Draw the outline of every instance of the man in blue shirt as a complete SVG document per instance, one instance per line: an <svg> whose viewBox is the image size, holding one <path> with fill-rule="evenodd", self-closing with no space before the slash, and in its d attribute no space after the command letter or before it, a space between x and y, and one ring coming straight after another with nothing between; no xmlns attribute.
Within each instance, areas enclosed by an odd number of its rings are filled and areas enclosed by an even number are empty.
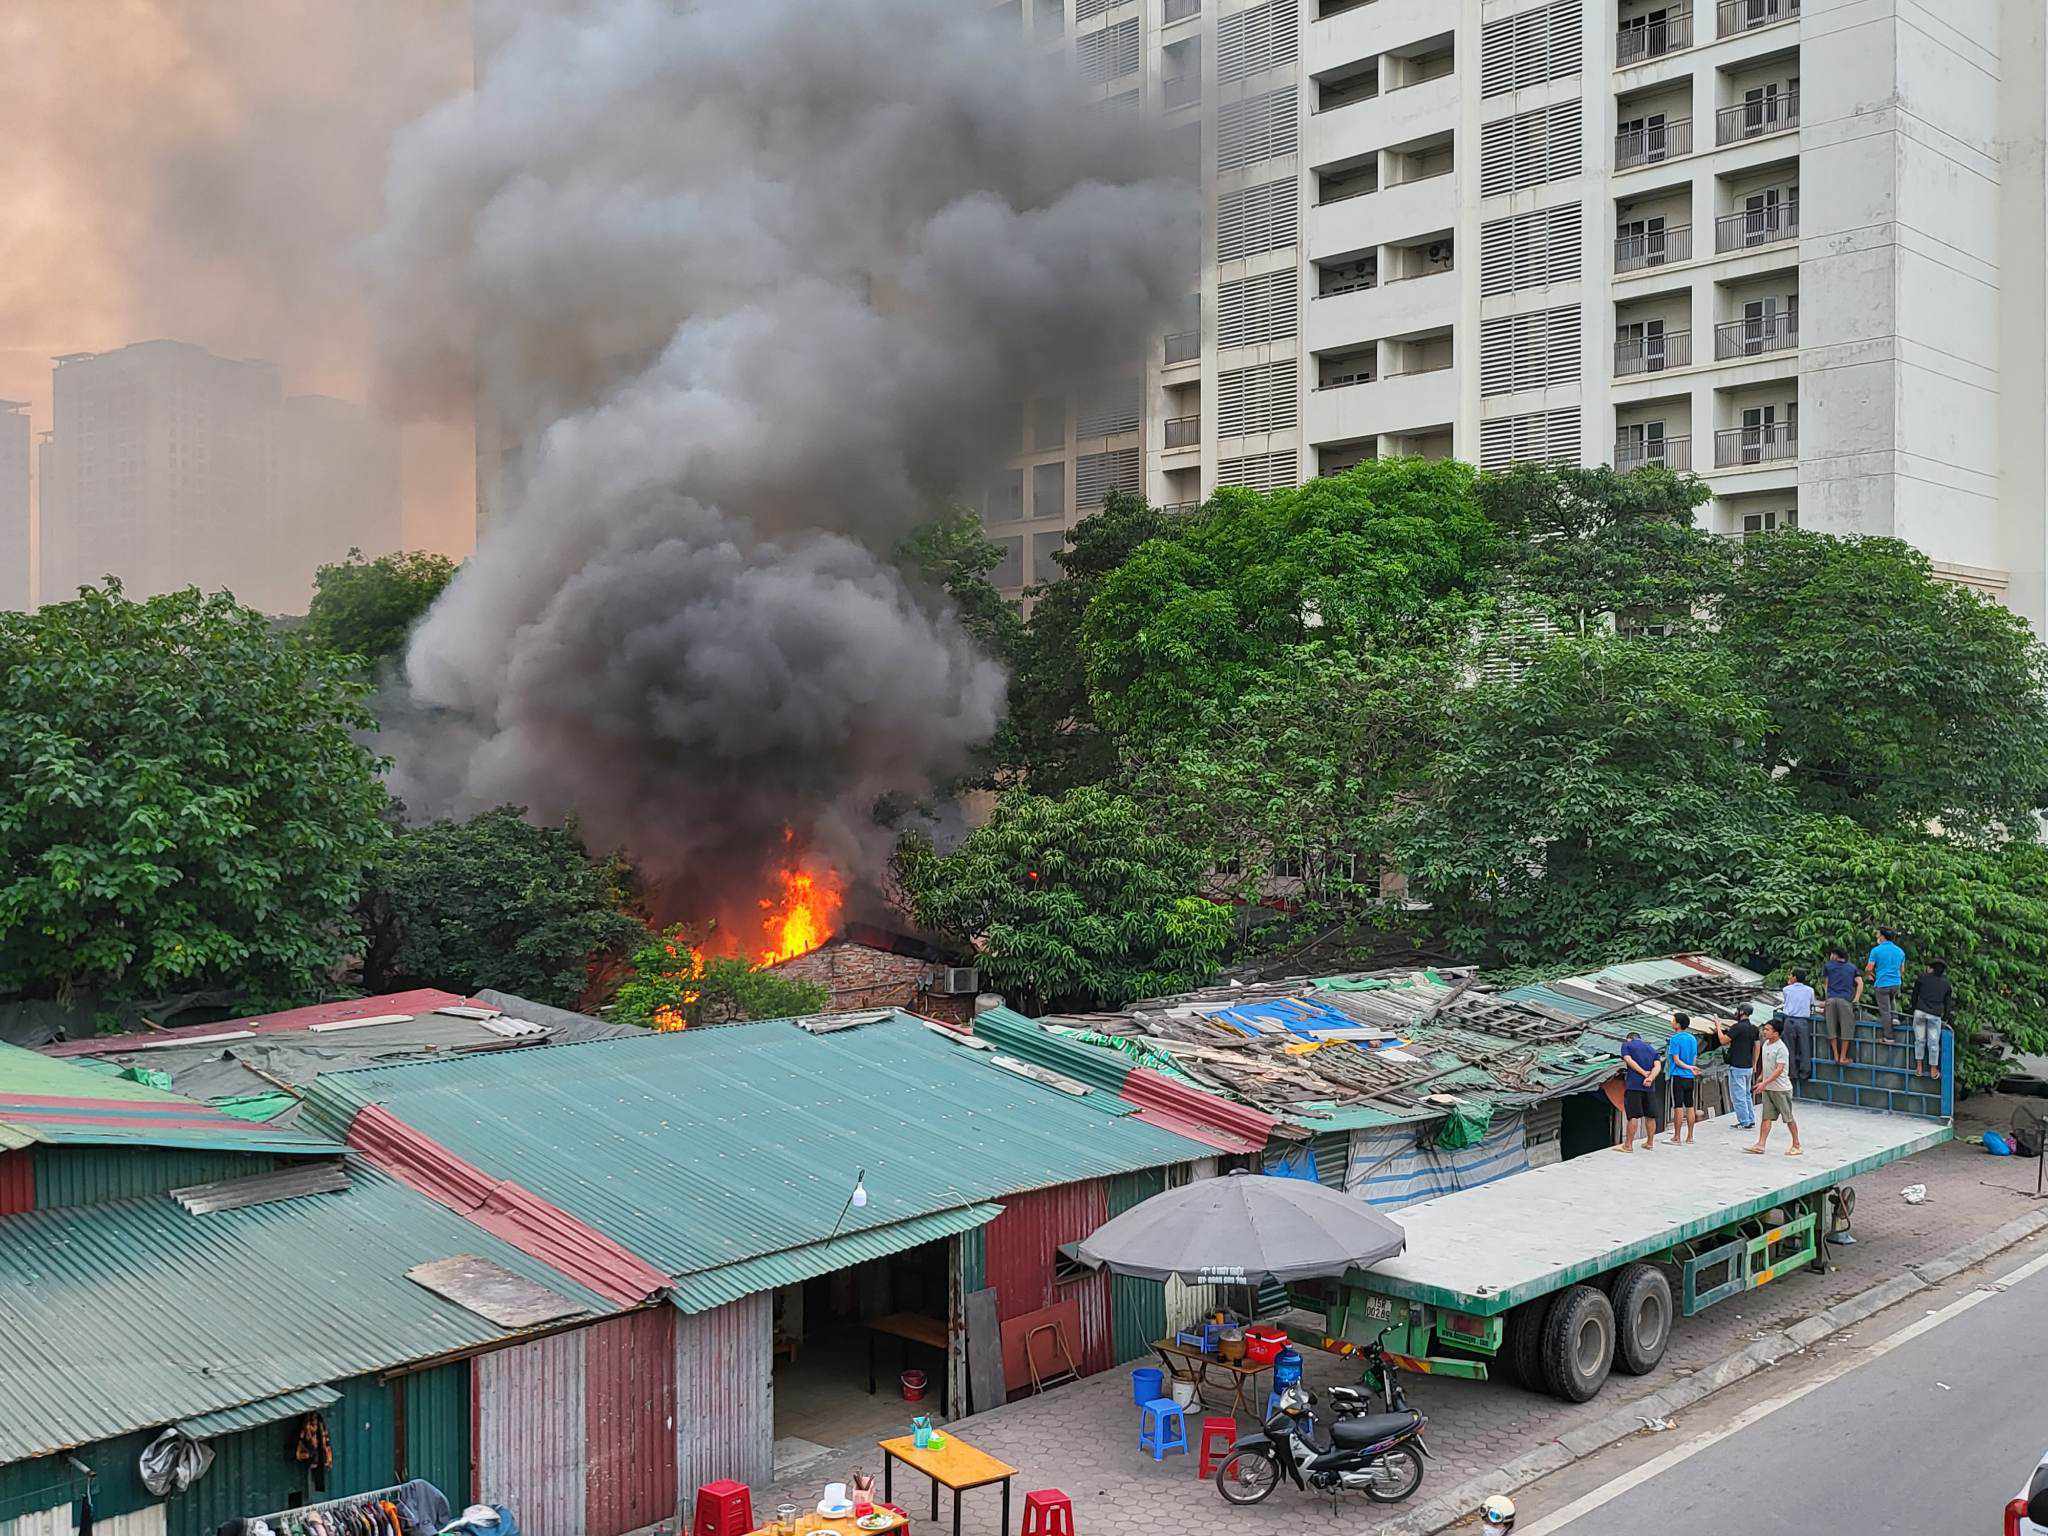
<svg viewBox="0 0 2048 1536"><path fill-rule="evenodd" d="M1863 989L1863 981L1841 945L1830 947L1824 970L1824 1027L1835 1063L1840 1066L1850 1065L1857 1005Z"/></svg>
<svg viewBox="0 0 2048 1536"><path fill-rule="evenodd" d="M1651 1088L1662 1067L1657 1050L1632 1030L1623 1047L1625 1133L1621 1151L1633 1152L1637 1123L1641 1120L1645 1129L1645 1150L1654 1149L1657 1130L1656 1106Z"/></svg>
<svg viewBox="0 0 2048 1536"><path fill-rule="evenodd" d="M1902 984L1905 953L1897 943L1894 930L1879 928L1879 941L1870 951L1864 967L1872 982L1875 1004L1884 1038L1890 1040L1894 1033L1899 992Z"/></svg>
<svg viewBox="0 0 2048 1536"><path fill-rule="evenodd" d="M1791 1058L1793 1079L1811 1082L1813 1075L1811 1029L1815 1002L1814 990L1807 983L1805 970L1794 968L1782 992L1779 1013L1784 1025L1784 1036Z"/></svg>
<svg viewBox="0 0 2048 1536"><path fill-rule="evenodd" d="M1698 1041L1691 1029L1691 1020L1686 1013L1674 1013L1673 1018L1674 1030L1667 1044L1665 1060L1668 1068L1673 1123L1670 1144L1693 1142L1697 1115L1696 1101Z"/></svg>

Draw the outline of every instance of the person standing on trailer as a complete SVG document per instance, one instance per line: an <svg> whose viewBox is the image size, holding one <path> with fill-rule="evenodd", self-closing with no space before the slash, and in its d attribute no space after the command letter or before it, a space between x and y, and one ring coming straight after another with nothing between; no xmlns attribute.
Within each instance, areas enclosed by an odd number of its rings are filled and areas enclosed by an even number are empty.
<svg viewBox="0 0 2048 1536"><path fill-rule="evenodd" d="M1883 1037L1888 1042L1894 1038L1899 993L1902 983L1906 956L1892 929L1879 928L1879 941L1870 951L1864 967L1871 980L1875 1004Z"/></svg>
<svg viewBox="0 0 2048 1536"><path fill-rule="evenodd" d="M1760 1130L1756 1144L1744 1150L1757 1156L1764 1153L1775 1121L1782 1119L1790 1129L1791 1143L1787 1156L1803 1155L1799 1128L1793 1109L1789 1051L1783 1041L1780 1024L1773 1019L1763 1024L1760 1068L1756 1085L1761 1108Z"/></svg>
<svg viewBox="0 0 2048 1536"><path fill-rule="evenodd" d="M1719 1041L1726 1049L1729 1093L1736 1129L1754 1129L1757 1122L1752 1093L1752 1087L1761 1032L1754 1019L1755 1005L1746 1003L1739 1009L1735 1022L1718 1028Z"/></svg>
<svg viewBox="0 0 2048 1536"><path fill-rule="evenodd" d="M1693 1142L1697 1114L1696 1102L1698 1039L1692 1032L1690 1017L1684 1013L1674 1013L1673 1018L1674 1029L1666 1048L1672 1115L1670 1145Z"/></svg>
<svg viewBox="0 0 2048 1536"><path fill-rule="evenodd" d="M1842 1066L1850 1065L1857 1006L1863 990L1863 981L1842 946L1833 946L1824 967L1824 1026L1835 1064Z"/></svg>
<svg viewBox="0 0 2048 1536"><path fill-rule="evenodd" d="M1623 1047L1625 1132L1621 1151L1633 1152L1637 1124L1640 1119L1645 1127L1645 1151L1654 1149L1658 1126L1655 1102L1651 1089L1662 1067L1657 1050L1631 1030Z"/></svg>
<svg viewBox="0 0 2048 1536"><path fill-rule="evenodd" d="M1812 1029L1815 995L1804 969L1790 970L1789 979L1782 991L1780 1013L1785 1023L1784 1035L1792 1056L1792 1071L1795 1080L1811 1082L1813 1078Z"/></svg>
<svg viewBox="0 0 2048 1536"><path fill-rule="evenodd" d="M1942 1027L1953 1020L1953 988L1946 974L1946 962L1936 959L1916 979L1911 995L1912 1031L1916 1074L1938 1079L1941 1073Z"/></svg>

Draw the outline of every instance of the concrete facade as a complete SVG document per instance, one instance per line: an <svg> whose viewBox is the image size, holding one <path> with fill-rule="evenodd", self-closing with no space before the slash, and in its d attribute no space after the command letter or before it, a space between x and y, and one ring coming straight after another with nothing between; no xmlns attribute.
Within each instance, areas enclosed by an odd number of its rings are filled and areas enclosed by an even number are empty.
<svg viewBox="0 0 2048 1536"><path fill-rule="evenodd" d="M1954 578L2048 624L2048 380L2048 40L2034 0L1539 0L1032 0L1003 7L1034 42L1072 55L1108 111L1150 105L1198 151L1210 219L1202 278L1185 326L1145 362L1136 421L1081 404L1033 403L1020 455L986 507L1012 586L1052 579L1063 531L1120 483L1165 506L1198 502L1223 484L1278 487L1390 453L1453 454L1494 469L1525 461L1672 465L1708 481L1703 525L1733 536L1787 525L1906 538Z"/></svg>
<svg viewBox="0 0 2048 1536"><path fill-rule="evenodd" d="M30 605L30 493L31 425L26 402L0 401L0 610L24 610Z"/></svg>

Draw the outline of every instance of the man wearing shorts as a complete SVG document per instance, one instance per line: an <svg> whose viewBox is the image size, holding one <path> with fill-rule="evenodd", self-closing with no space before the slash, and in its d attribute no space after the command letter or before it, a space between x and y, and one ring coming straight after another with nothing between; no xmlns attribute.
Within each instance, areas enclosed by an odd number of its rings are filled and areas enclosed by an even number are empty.
<svg viewBox="0 0 2048 1536"><path fill-rule="evenodd" d="M1761 1062L1756 1083L1756 1092L1761 1116L1758 1141L1746 1152L1757 1155L1764 1153L1775 1121L1783 1119L1792 1134L1788 1156L1803 1155L1799 1127L1793 1112L1789 1052L1781 1037L1781 1026L1776 1020L1764 1022Z"/></svg>
<svg viewBox="0 0 2048 1536"><path fill-rule="evenodd" d="M1670 1099L1673 1116L1670 1144L1692 1143L1697 1114L1696 1102L1698 1041L1692 1031L1690 1017L1682 1012L1673 1015L1674 1031L1667 1044L1666 1059L1670 1084Z"/></svg>
<svg viewBox="0 0 2048 1536"><path fill-rule="evenodd" d="M1642 1122L1645 1132L1645 1150L1654 1150L1657 1130L1656 1108L1651 1088L1661 1069L1658 1052L1635 1032L1631 1030L1623 1047L1625 1133L1621 1151L1632 1153L1638 1120Z"/></svg>
<svg viewBox="0 0 2048 1536"><path fill-rule="evenodd" d="M1876 1010L1884 1039L1891 1042L1895 1031L1899 994L1902 984L1906 954L1896 940L1896 933L1888 928L1879 928L1878 942L1870 951L1864 967L1872 983Z"/></svg>
<svg viewBox="0 0 2048 1536"><path fill-rule="evenodd" d="M1856 1010L1863 988L1863 982L1843 947L1837 946L1830 949L1824 968L1824 1027L1834 1062L1842 1066L1850 1065L1850 1049L1854 1036Z"/></svg>

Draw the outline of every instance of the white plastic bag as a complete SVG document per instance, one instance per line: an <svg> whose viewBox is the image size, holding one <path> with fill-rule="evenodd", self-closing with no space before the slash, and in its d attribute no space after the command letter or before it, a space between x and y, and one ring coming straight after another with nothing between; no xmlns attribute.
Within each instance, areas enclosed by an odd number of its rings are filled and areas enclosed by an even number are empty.
<svg viewBox="0 0 2048 1536"><path fill-rule="evenodd" d="M164 1495L183 1492L208 1469L214 1457L211 1447L181 1434L176 1429L167 1429L141 1452L139 1459L139 1470L142 1481L151 1494Z"/></svg>
<svg viewBox="0 0 2048 1536"><path fill-rule="evenodd" d="M1914 1184L1901 1191L1902 1197L1909 1205L1919 1205L1925 1203L1928 1191L1924 1184Z"/></svg>

